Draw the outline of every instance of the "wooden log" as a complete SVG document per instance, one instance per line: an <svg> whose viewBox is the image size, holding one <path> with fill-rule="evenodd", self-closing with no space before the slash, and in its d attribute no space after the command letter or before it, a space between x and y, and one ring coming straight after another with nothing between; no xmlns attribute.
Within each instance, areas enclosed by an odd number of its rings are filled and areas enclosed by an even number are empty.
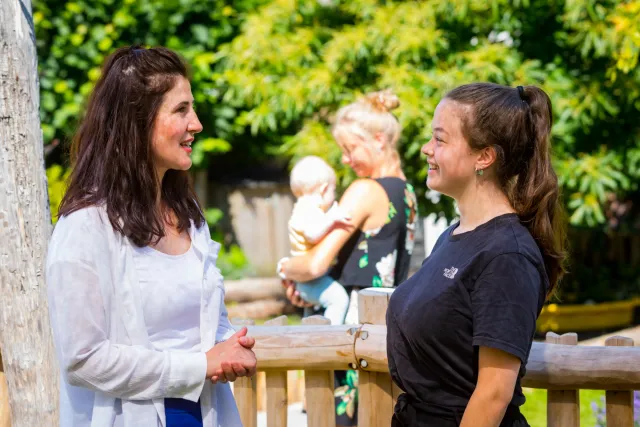
<svg viewBox="0 0 640 427"><path fill-rule="evenodd" d="M622 427L633 426L634 422L634 404L633 391L608 390L606 393L606 423L607 427ZM616 346L633 347L634 341L630 338L619 336L615 336L607 339L604 345L613 347Z"/></svg>
<svg viewBox="0 0 640 427"><path fill-rule="evenodd" d="M261 319L282 315L283 314L292 311L291 306L285 299L267 299L261 300L230 305L227 308L229 318L238 318Z"/></svg>
<svg viewBox="0 0 640 427"><path fill-rule="evenodd" d="M547 397L547 423L548 427L579 427L580 422L579 399L579 390L549 390ZM546 337L547 343L554 344L577 345L577 334L570 333L560 336L550 331Z"/></svg>
<svg viewBox="0 0 640 427"><path fill-rule="evenodd" d="M521 384L526 387L553 389L565 389L634 390L640 389L640 372L637 368L640 364L640 349L633 347L572 346L559 344L553 345L534 342L527 364L527 372Z"/></svg>
<svg viewBox="0 0 640 427"><path fill-rule="evenodd" d="M0 294L3 302L0 311L0 349L3 359L3 380L6 381L8 397L12 423L16 426L55 426L59 424L59 384L60 372L56 360L50 324L45 276L45 268L48 244L52 228L45 170L43 136L40 120L40 94L34 22L31 0L0 1L0 248Z"/></svg>
<svg viewBox="0 0 640 427"><path fill-rule="evenodd" d="M334 370L305 370L305 386L308 427L335 427L336 423L336 417L334 393ZM330 325L330 320L321 316L310 316L302 320L303 324L308 325Z"/></svg>
<svg viewBox="0 0 640 427"><path fill-rule="evenodd" d="M247 302L268 299L282 299L285 295L285 290L281 283L280 277L269 277L265 278L247 278L239 280L225 280L225 302Z"/></svg>
<svg viewBox="0 0 640 427"><path fill-rule="evenodd" d="M368 288L359 292L358 301L359 323L364 324L361 329L356 339L355 346L356 359L361 369L359 373L358 427L389 427L394 410L393 383L387 371L387 364L382 365L376 362L382 359L386 360L386 313L392 290L377 288ZM377 337L372 335L377 332ZM374 324L379 326L368 325Z"/></svg>
<svg viewBox="0 0 640 427"><path fill-rule="evenodd" d="M315 326L304 325L300 326L285 326L275 327L267 326L249 327L249 334L257 340L254 348L258 361L258 367L262 370L276 369L301 370L313 369L320 370L349 369L350 365L355 360L353 350L354 340L353 333L354 325L321 325Z"/></svg>
<svg viewBox="0 0 640 427"><path fill-rule="evenodd" d="M359 354L367 363L367 371L387 372L386 341L386 331L384 326L366 324L361 329L369 333L367 340L358 340L354 343L355 332L360 330L357 326L351 325L321 326L249 327L249 334L255 337L257 341L255 349L260 369L348 369ZM523 387L562 390L588 389L605 390L640 390L640 349L631 347L577 346L534 342L527 365L527 373L522 382Z"/></svg>
<svg viewBox="0 0 640 427"><path fill-rule="evenodd" d="M244 427L257 427L257 380L256 375L252 377L243 377L236 379L233 390L241 420ZM252 325L256 322L250 320L240 321L245 325Z"/></svg>
<svg viewBox="0 0 640 427"><path fill-rule="evenodd" d="M355 343L355 358L361 367L362 361L366 361L366 367L361 368L371 372L388 372L388 362L386 350L386 326L378 325L364 324L361 328Z"/></svg>

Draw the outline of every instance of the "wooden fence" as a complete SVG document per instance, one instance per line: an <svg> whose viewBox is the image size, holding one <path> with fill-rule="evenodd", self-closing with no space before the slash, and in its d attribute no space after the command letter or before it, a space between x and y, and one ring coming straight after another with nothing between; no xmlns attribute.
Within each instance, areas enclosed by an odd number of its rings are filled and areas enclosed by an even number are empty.
<svg viewBox="0 0 640 427"><path fill-rule="evenodd" d="M387 364L385 315L391 293L385 290L371 288L359 292L359 325L330 326L328 320L318 316L305 319L302 326L286 326L286 317L277 318L264 326L249 326L249 333L257 339L255 349L258 360L258 368L266 373L267 405L267 423L269 427L287 427L287 370L305 370L308 427L335 427L335 419L333 370L359 369L359 427L388 427L397 397L401 392L391 381ZM559 335L548 333L546 343L534 342L527 365L527 373L522 382L525 387L548 389L547 415L548 427L575 427L580 425L579 389L595 389L606 390L606 414L608 427L633 427L633 390L640 389L640 348L634 348L632 339L616 336L608 338L604 346L577 346L577 334ZM257 398L256 379L241 378L235 383L234 392L245 427L257 427Z"/></svg>

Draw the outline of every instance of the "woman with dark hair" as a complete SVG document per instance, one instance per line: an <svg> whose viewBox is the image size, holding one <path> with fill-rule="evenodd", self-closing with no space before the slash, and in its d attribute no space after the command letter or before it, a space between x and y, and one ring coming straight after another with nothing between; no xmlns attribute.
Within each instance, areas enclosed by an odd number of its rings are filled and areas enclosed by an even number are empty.
<svg viewBox="0 0 640 427"><path fill-rule="evenodd" d="M61 374L60 425L66 427L190 426L242 426L228 381L255 373L254 340L246 335L246 327L236 333L227 318L222 277L215 263L220 245L211 240L208 228L188 177L192 141L202 127L193 108L193 98L185 64L177 54L165 48L130 47L117 50L106 61L72 145L72 170L69 185L60 207L60 218L51 237L46 269L50 314Z"/></svg>
<svg viewBox="0 0 640 427"><path fill-rule="evenodd" d="M547 297L552 294L564 272L565 238L557 179L550 160L551 102L546 92L534 86L511 88L486 82L460 86L447 94L437 107L432 122L433 137L422 149L429 167L427 185L432 189L456 199L461 219L443 233L420 270L393 292L387 314L387 349L391 377L405 393L399 396L392 424L397 427L450 427L528 426L519 409L525 399L520 385L536 328L536 320Z"/></svg>

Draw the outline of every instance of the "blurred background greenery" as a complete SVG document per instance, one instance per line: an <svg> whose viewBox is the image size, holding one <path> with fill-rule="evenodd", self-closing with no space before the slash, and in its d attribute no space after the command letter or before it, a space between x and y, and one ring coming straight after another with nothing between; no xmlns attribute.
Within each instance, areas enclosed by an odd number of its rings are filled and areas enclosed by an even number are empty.
<svg viewBox="0 0 640 427"><path fill-rule="evenodd" d="M367 91L391 87L403 102L397 114L405 130L400 143L405 172L418 191L421 211L451 218L456 214L450 199L425 198L425 163L418 150L430 137L430 117L443 94L457 85L474 81L490 81L508 85L540 84L550 95L554 106L553 156L572 230L573 259L560 296L564 302L607 301L640 294L640 260L630 255L639 242L640 164L640 1L552 0L436 0L422 1L338 0L37 0L33 2L39 57L42 125L47 153L47 172L53 215L57 210L67 173L66 148L82 111L83 102L99 75L101 61L116 47L136 43L167 46L180 52L192 66L193 90L204 131L193 151L195 167L208 170L209 179L242 175L257 179L266 165L286 173L289 162L307 154L319 154L335 164L343 187L354 177L339 162L339 152L329 133L332 111ZM229 244L220 259L225 273L237 278L250 271L239 247ZM220 232L221 211L212 205L206 213L214 234Z"/></svg>

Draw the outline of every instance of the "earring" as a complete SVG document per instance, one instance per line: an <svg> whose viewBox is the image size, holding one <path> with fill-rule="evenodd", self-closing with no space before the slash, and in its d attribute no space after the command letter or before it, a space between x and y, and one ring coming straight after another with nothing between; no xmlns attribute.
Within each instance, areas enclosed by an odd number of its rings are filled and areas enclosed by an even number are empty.
<svg viewBox="0 0 640 427"><path fill-rule="evenodd" d="M477 176L482 176L483 174L483 169L480 169L476 168L475 171Z"/></svg>

